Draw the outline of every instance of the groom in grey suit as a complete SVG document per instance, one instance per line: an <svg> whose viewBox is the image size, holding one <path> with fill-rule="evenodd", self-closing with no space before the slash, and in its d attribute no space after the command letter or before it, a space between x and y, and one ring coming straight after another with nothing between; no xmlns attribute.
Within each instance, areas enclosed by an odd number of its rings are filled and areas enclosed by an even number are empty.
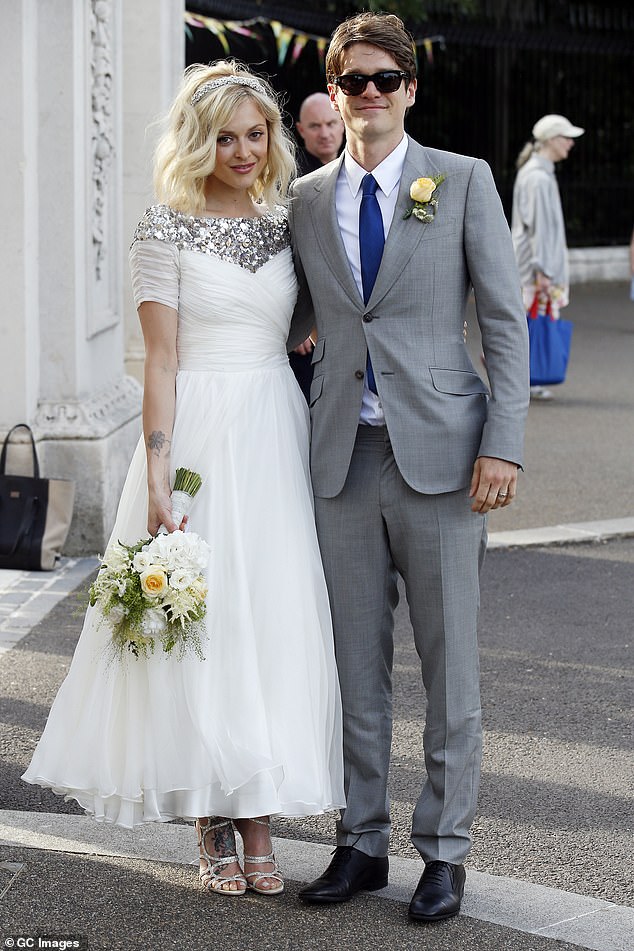
<svg viewBox="0 0 634 951"><path fill-rule="evenodd" d="M393 613L398 599L397 574L403 578L426 695L424 742L426 777L412 820L412 841L426 864L408 912L415 921L435 921L458 913L464 887L464 867L476 805L481 755L481 721L476 627L479 602L479 570L486 544L486 512L509 505L515 495L529 394L527 331L510 235L489 168L483 161L422 147L404 133L404 118L417 93L412 39L396 16L363 13L341 24L333 34L326 63L330 99L346 125L347 147L342 157L294 183L289 222L301 288L288 346L305 338L313 320L317 331L310 399L312 424L311 461L318 532L331 601L344 713L344 749L347 805L338 823L335 855L324 875L301 891L302 899L315 903L346 901L359 891L382 888L387 882L390 820L387 788L392 724ZM475 372L466 348L465 306L473 286L491 392Z"/></svg>

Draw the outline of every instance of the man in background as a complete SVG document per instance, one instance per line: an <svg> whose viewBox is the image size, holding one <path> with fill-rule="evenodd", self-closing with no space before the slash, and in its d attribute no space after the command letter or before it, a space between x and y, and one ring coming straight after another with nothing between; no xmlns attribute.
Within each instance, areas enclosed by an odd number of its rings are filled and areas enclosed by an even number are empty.
<svg viewBox="0 0 634 951"><path fill-rule="evenodd" d="M298 174L303 175L324 165L338 157L344 137L344 124L339 113L334 111L328 95L323 92L317 92L308 96L301 104L296 130L303 141L303 147L298 154Z"/></svg>

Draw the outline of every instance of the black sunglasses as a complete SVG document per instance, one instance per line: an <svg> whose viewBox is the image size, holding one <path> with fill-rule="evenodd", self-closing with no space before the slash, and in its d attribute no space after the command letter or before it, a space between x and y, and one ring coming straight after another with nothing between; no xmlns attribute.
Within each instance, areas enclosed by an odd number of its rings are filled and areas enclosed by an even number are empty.
<svg viewBox="0 0 634 951"><path fill-rule="evenodd" d="M356 73L349 73L335 77L333 81L342 91L347 96L357 96L362 94L371 80L380 93L392 93L398 90L403 80L410 81L409 73L398 70L384 70L371 75Z"/></svg>

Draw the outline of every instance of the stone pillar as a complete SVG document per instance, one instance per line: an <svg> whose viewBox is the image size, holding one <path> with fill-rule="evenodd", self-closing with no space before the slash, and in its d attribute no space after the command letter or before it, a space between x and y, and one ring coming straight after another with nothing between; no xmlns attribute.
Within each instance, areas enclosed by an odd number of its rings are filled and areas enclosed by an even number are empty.
<svg viewBox="0 0 634 951"><path fill-rule="evenodd" d="M122 178L122 1L114 0L49 0L37 6L37 45L30 53L38 81L38 162L40 343L41 356L38 407L34 421L41 443L45 474L55 470L77 480L75 515L67 545L67 554L102 551L112 524L125 471L139 432L140 386L123 373L122 268L121 253Z"/></svg>
<svg viewBox="0 0 634 951"><path fill-rule="evenodd" d="M65 553L73 555L103 551L133 448L141 432L141 386L124 372L125 323L124 306L131 218L138 219L146 199L138 194L133 211L128 205L123 168L130 159L137 160L145 126L171 97L178 48L183 49L182 0L45 0L14 0L4 5L0 38L0 114L3 130L0 160L0 209L4 226L0 258L0 343L2 358L0 381L0 438L15 422L28 422L35 432L43 475L74 478L77 484L75 514ZM149 178L131 163L134 188L149 186ZM125 63L136 63L136 71L124 71ZM145 110L138 130L135 119ZM126 138L131 127L137 139ZM140 7L147 15L138 22Z"/></svg>
<svg viewBox="0 0 634 951"><path fill-rule="evenodd" d="M39 387L40 348L38 268L38 168L37 161L38 85L34 71L25 68L24 55L35 39L37 17L36 0L23 0L4 6L0 34L0 120L2 127L2 148L0 154L0 219L3 223L0 239L0 361L0 434L4 437L11 424L32 419L37 406Z"/></svg>
<svg viewBox="0 0 634 951"><path fill-rule="evenodd" d="M142 382L144 351L142 336L132 294L127 258L127 250L135 227L147 207L154 202L152 183L152 157L158 134L157 120L166 113L174 97L184 68L185 52L184 19L185 0L135 0L124 4L123 57L124 90L123 127L124 160L123 175L123 228L124 246L123 279L125 326L125 367L127 372Z"/></svg>

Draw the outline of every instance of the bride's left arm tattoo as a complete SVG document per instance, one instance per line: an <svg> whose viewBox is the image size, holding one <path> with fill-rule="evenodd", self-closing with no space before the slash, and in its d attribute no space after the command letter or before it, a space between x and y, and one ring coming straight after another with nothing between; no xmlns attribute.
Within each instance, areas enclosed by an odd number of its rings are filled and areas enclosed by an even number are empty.
<svg viewBox="0 0 634 951"><path fill-rule="evenodd" d="M169 457L170 449L170 442L164 432L156 430L149 434L147 441L147 445L150 450L157 458L161 456L161 452L165 446L167 448L167 454Z"/></svg>

